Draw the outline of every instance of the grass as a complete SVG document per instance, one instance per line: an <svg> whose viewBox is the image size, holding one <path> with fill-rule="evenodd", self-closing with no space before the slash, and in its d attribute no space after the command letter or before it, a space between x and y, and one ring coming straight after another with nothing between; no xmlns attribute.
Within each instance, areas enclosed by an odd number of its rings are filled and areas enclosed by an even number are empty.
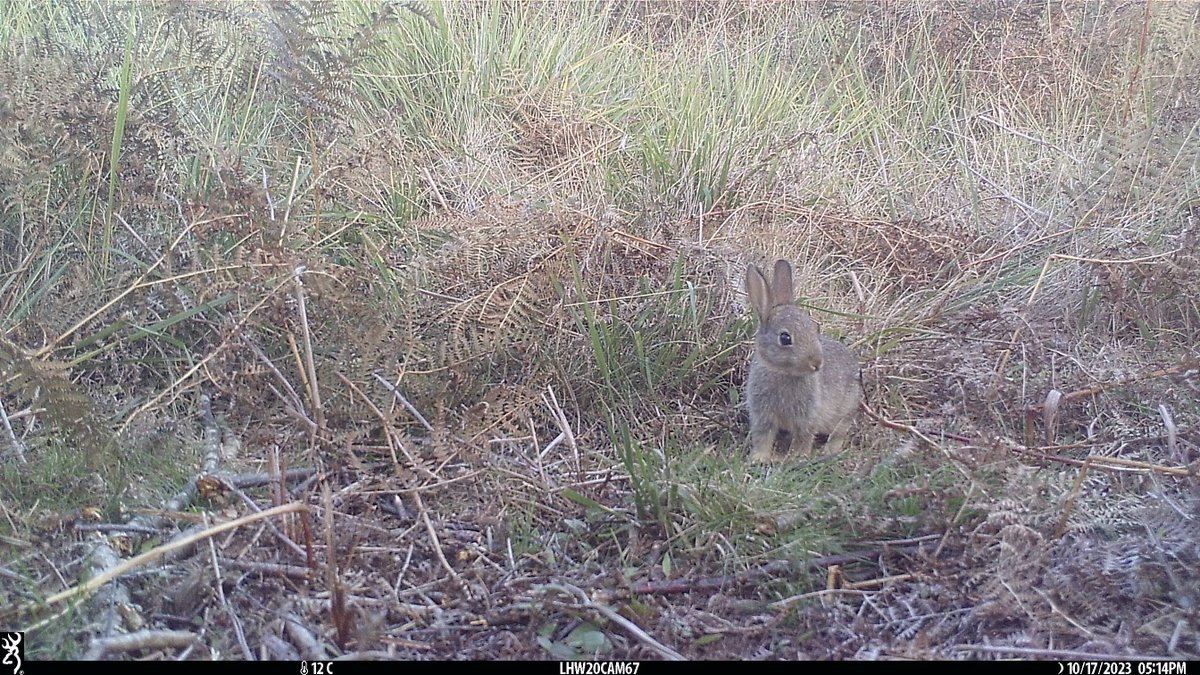
<svg viewBox="0 0 1200 675"><path fill-rule="evenodd" d="M959 551L951 535L989 526L1008 511L1018 464L1009 451L1045 437L1037 411L1047 393L1101 385L1086 405L1065 406L1047 450L1076 461L1108 444L1138 448L1139 461L1180 464L1135 432L1173 410L1177 445L1191 443L1195 401L1151 372L1195 358L1198 285L1196 206L1200 201L1199 22L1188 4L823 4L640 3L615 1L586 5L511 3L224 5L0 5L0 74L15 87L0 103L0 314L3 402L26 459L1 451L3 535L29 539L35 514L68 512L84 503L156 505L193 471L196 401L209 395L248 449L231 468L260 471L273 447L287 466L320 466L341 502L310 501L344 550L361 549L361 566L323 579L368 579L373 564L394 573L386 584L430 607L458 598L435 575L483 559L510 581L487 581L494 606L541 607L526 641L551 657L634 654L641 643L594 616L574 623L515 579L621 588L639 580L711 578L940 534L939 551ZM747 463L741 392L753 324L740 289L746 265L779 256L794 261L802 304L863 357L869 404L889 420L921 430L932 445L862 419L851 451L785 468ZM816 602L787 617L805 638L746 640L736 631L663 628L707 656L855 656L872 651L817 652ZM428 490L419 511L432 519L404 533L410 562L370 558L387 549L370 495L415 489ZM756 606L819 589L819 579L801 574L736 591ZM687 605L636 595L625 605L647 626ZM442 655L512 654L487 643L463 646L440 634L427 640ZM339 650L377 648L368 628L351 640L333 608ZM382 374L430 421L430 431L376 385ZM95 469L70 452L101 459L99 488L83 494ZM53 363L67 364L70 385L49 386ZM491 543L459 542L459 518ZM438 564L411 566L413 551Z"/></svg>

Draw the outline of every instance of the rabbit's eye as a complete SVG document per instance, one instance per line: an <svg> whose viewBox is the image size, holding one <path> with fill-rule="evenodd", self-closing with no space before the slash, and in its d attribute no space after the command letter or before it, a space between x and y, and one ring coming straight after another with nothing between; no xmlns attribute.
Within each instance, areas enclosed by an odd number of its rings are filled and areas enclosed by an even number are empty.
<svg viewBox="0 0 1200 675"><path fill-rule="evenodd" d="M788 331L781 331L779 335L779 344L783 346L791 346L793 342L792 341L792 337Z"/></svg>

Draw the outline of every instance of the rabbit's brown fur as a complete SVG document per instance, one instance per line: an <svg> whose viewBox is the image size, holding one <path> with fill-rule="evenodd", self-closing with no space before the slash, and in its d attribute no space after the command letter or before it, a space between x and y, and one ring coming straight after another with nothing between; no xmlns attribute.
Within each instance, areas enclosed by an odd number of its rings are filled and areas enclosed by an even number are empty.
<svg viewBox="0 0 1200 675"><path fill-rule="evenodd" d="M794 303L791 265L783 259L776 261L771 282L755 265L748 268L746 285L758 322L755 349L747 379L746 394L750 414L751 460L768 461L774 457L774 443L779 432L790 433L790 454L809 454L816 434L828 435L826 450L831 453L839 450L845 441L861 398L860 368L857 359L842 343L820 335L818 325Z"/></svg>

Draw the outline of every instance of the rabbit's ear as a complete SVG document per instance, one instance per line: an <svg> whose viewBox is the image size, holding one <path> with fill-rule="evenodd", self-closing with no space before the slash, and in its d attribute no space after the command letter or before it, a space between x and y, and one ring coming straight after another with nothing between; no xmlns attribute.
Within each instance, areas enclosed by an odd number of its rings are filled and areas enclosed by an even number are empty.
<svg viewBox="0 0 1200 675"><path fill-rule="evenodd" d="M746 281L746 289L749 295L751 304L761 321L765 322L772 304L769 284L761 271L755 265L750 265L747 272Z"/></svg>
<svg viewBox="0 0 1200 675"><path fill-rule="evenodd" d="M774 275L772 289L772 299L773 305L783 305L792 304L794 300L793 292L792 269L789 263L783 259L779 259L775 262L774 269Z"/></svg>

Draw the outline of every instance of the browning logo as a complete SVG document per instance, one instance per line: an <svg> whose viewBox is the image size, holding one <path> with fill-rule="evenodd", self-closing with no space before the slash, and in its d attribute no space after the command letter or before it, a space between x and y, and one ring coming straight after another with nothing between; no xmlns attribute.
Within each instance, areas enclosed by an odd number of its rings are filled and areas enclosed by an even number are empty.
<svg viewBox="0 0 1200 675"><path fill-rule="evenodd" d="M23 675L24 637L24 632L0 632L0 675Z"/></svg>

